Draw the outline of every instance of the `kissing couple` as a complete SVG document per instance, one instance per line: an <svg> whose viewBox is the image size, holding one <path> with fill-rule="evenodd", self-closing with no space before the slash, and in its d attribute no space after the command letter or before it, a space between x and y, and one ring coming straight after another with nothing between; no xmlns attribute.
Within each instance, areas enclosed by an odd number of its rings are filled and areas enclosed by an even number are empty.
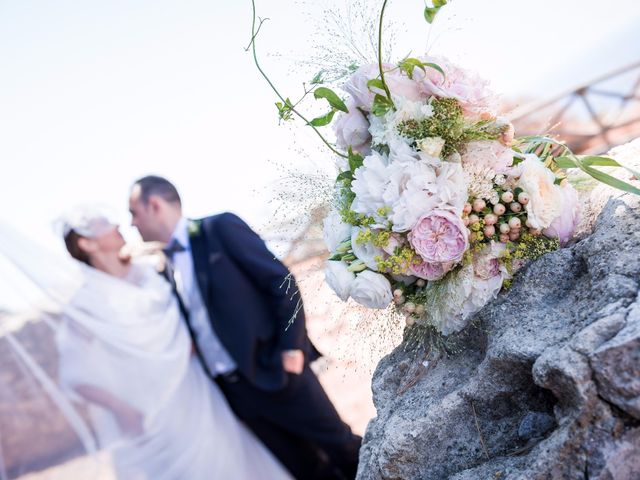
<svg viewBox="0 0 640 480"><path fill-rule="evenodd" d="M161 263L158 255L123 256L126 245L115 223L97 210L82 209L64 217L64 241L71 256L79 262L84 281L64 307L64 321L56 337L60 354L59 376L64 388L88 406L95 433L102 445L110 445L118 478L162 480L183 479L355 479L361 439L342 421L309 365L320 355L307 336L304 312L296 283L287 268L275 258L258 235L237 215L225 213L196 220L184 218L179 194L174 184L159 176L145 176L132 185L129 204L133 224L146 242L161 242L164 247Z"/></svg>

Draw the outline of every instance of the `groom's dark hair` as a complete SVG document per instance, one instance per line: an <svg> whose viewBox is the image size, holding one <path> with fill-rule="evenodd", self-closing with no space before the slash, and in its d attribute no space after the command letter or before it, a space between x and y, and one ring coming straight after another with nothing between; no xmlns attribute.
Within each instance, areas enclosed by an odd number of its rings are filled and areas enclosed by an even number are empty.
<svg viewBox="0 0 640 480"><path fill-rule="evenodd" d="M164 178L159 176L150 175L138 179L133 185L140 185L141 198L145 205L147 204L151 195L159 196L169 203L176 203L181 206L181 198L175 186L171 182Z"/></svg>

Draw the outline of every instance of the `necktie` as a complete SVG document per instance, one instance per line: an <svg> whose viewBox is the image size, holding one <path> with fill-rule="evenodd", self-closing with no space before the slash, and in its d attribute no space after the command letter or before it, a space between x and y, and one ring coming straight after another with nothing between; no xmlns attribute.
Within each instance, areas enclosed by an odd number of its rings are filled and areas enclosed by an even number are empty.
<svg viewBox="0 0 640 480"><path fill-rule="evenodd" d="M185 250L184 246L181 245L179 241L177 241L174 237L169 243L163 250L163 251L167 257L171 260L173 260L173 258L174 254L180 252L184 252Z"/></svg>

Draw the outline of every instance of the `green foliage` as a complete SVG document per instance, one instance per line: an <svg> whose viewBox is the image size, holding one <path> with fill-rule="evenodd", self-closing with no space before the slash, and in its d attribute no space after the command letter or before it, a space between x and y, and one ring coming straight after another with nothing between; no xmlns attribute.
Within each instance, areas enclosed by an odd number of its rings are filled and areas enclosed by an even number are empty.
<svg viewBox="0 0 640 480"><path fill-rule="evenodd" d="M373 88L377 88L384 91L384 84L381 79L377 78L373 79L372 79L367 82L367 86L369 89Z"/></svg>
<svg viewBox="0 0 640 480"><path fill-rule="evenodd" d="M464 142L484 140L494 140L499 139L502 134L508 126L499 124L492 120L487 120L485 121L480 121L470 126L465 128L464 137Z"/></svg>
<svg viewBox="0 0 640 480"><path fill-rule="evenodd" d="M538 236L534 236L529 233L524 233L520 238L518 242L507 242L507 250L502 260L510 272L512 269L512 264L513 260L534 260L545 254L560 249L560 243L558 238L550 238L542 235Z"/></svg>
<svg viewBox="0 0 640 480"><path fill-rule="evenodd" d="M332 110L326 114L319 117L315 118L309 122L311 124L310 125L318 127L325 126L331 123L332 120L336 112L335 110Z"/></svg>
<svg viewBox="0 0 640 480"><path fill-rule="evenodd" d="M420 261L415 251L411 247L406 246L396 248L394 254L386 258L386 259L380 256L375 258L379 271L389 273L395 275L405 274L409 267L420 262Z"/></svg>
<svg viewBox="0 0 640 480"><path fill-rule="evenodd" d="M465 127L462 109L457 101L452 98L442 98L440 99L434 99L431 103L433 110L433 115L422 120L407 120L399 124L398 129L399 134L409 138L415 141L430 137L441 137L446 141L443 150L444 157L459 149L465 140Z"/></svg>
<svg viewBox="0 0 640 480"><path fill-rule="evenodd" d="M376 116L383 116L390 110L394 108L394 104L388 97L381 95L377 94L374 98L372 109L372 113Z"/></svg>
<svg viewBox="0 0 640 480"><path fill-rule="evenodd" d="M349 167L352 173L355 173L356 170L362 166L364 161L364 157L360 154L353 151L351 147L349 147L348 152L348 159Z"/></svg>
<svg viewBox="0 0 640 480"><path fill-rule="evenodd" d="M553 160L559 168L579 168L595 179L610 186L629 193L640 195L640 189L628 183L618 179L597 169L593 168L594 166L617 167L623 168L630 172L635 178L640 179L640 173L632 169L621 164L615 160L607 157L595 156L585 156L581 157L572 154L562 157L557 157Z"/></svg>
<svg viewBox="0 0 640 480"><path fill-rule="evenodd" d="M426 6L424 11L424 15L425 19L429 24L433 23L435 17L439 11L447 2L447 0L433 0L433 7Z"/></svg>
<svg viewBox="0 0 640 480"><path fill-rule="evenodd" d="M284 102L276 102L275 104L278 110L279 118L280 120L287 121L291 120L293 115L293 109L294 107L290 99L287 97Z"/></svg>
<svg viewBox="0 0 640 480"><path fill-rule="evenodd" d="M348 113L348 109L340 97L334 92L330 89L326 87L318 87L314 92L314 96L317 100L323 98L327 100L330 105L333 109Z"/></svg>
<svg viewBox="0 0 640 480"><path fill-rule="evenodd" d="M314 119L307 123L314 127L321 127L330 124L334 116L337 111L348 112L348 110L341 98L330 89L326 87L317 87L314 92L314 97L317 99L326 99L332 108L329 112ZM311 83L322 83L321 74L322 76L322 70L313 78Z"/></svg>
<svg viewBox="0 0 640 480"><path fill-rule="evenodd" d="M310 82L311 85L319 85L324 83L323 74L324 76L324 71L322 70L320 70L312 79Z"/></svg>
<svg viewBox="0 0 640 480"><path fill-rule="evenodd" d="M445 74L444 70L438 65L434 63L428 62L422 62L421 60L414 58L406 58L397 64L401 71L405 72L407 76L411 79L413 79L413 72L415 68L419 68L426 73L426 68L432 68L438 71L444 78Z"/></svg>

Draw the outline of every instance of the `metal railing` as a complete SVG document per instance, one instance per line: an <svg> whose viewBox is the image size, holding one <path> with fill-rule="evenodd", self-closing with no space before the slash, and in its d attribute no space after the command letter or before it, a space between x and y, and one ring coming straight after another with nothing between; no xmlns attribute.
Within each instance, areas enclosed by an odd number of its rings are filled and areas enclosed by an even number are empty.
<svg viewBox="0 0 640 480"><path fill-rule="evenodd" d="M543 132L566 141L569 147L576 153L585 153L596 154L605 152L615 146L626 142L640 135L640 61L609 73L541 104L523 108L524 112L513 112L512 120L519 135L531 135Z"/></svg>

